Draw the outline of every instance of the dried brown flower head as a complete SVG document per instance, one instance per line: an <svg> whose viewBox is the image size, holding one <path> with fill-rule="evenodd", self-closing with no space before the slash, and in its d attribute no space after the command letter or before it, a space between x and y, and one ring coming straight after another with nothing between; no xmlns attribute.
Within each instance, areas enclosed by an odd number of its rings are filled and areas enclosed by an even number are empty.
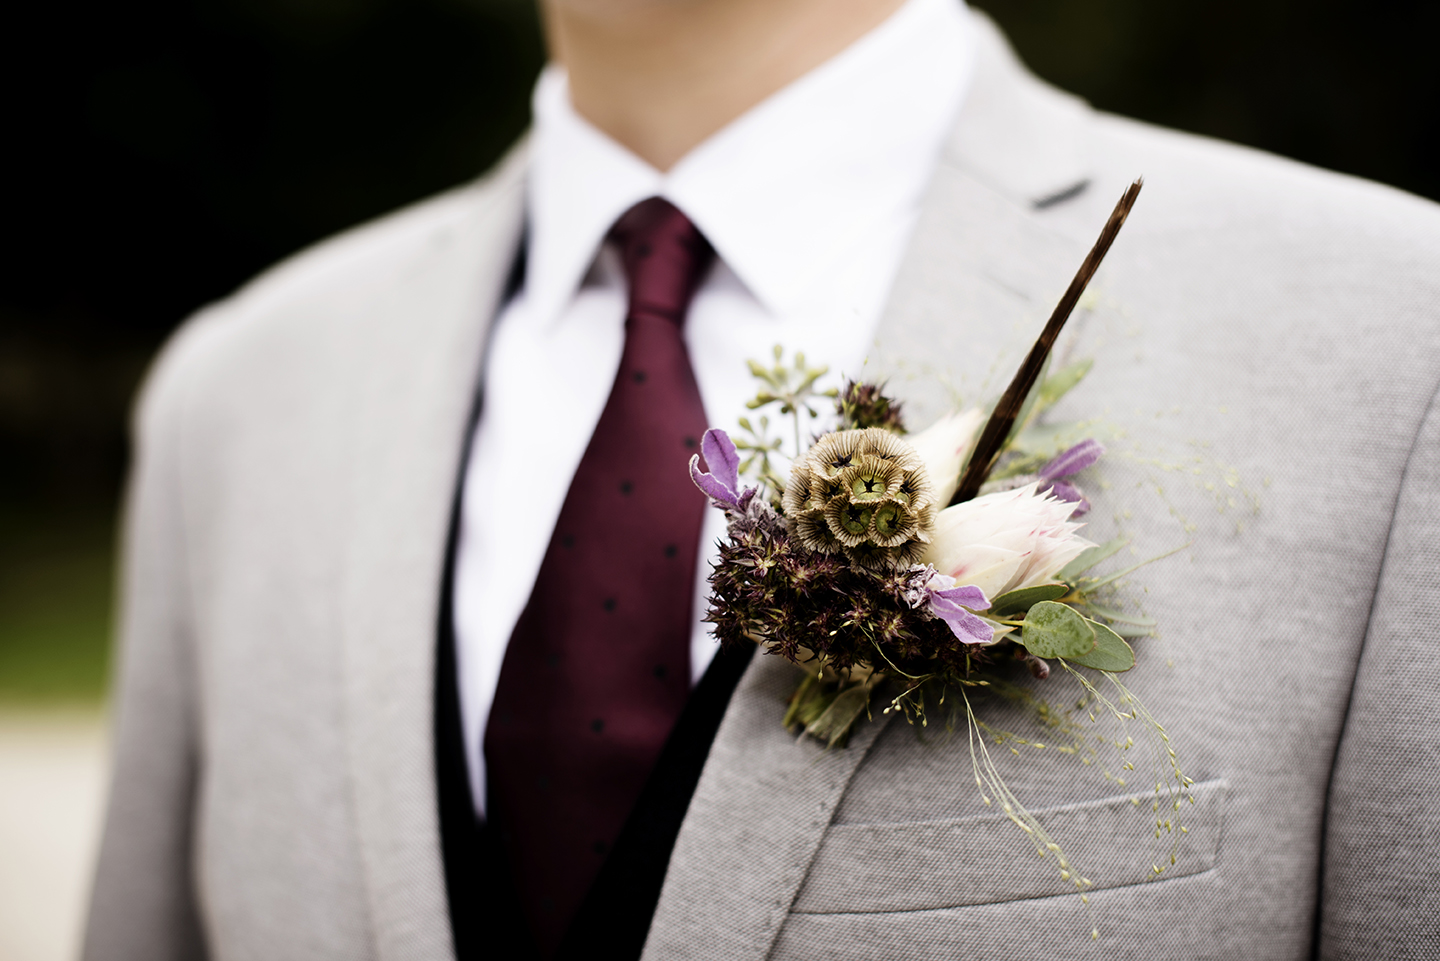
<svg viewBox="0 0 1440 961"><path fill-rule="evenodd" d="M784 511L807 550L830 554L843 552L854 562L871 568L913 563L919 558L928 542L935 512L934 493L924 464L916 450L894 434L880 428L838 431L821 437L793 467L783 498Z"/></svg>

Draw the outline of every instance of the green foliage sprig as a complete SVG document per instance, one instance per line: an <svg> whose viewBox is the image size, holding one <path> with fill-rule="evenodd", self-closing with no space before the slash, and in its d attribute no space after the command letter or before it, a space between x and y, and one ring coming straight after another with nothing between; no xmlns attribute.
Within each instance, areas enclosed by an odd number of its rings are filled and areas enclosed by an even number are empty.
<svg viewBox="0 0 1440 961"><path fill-rule="evenodd" d="M773 366L766 366L754 360L747 361L752 376L761 383L757 394L745 404L748 410L756 411L778 404L779 414L792 418L794 447L787 455L780 440L769 436L770 419L760 415L758 431L748 418L741 418L737 423L750 437L734 439L737 449L750 452L741 465L741 474L757 477L778 492L784 486L774 470L770 457L777 453L796 460L803 452L803 428L820 416L814 405L816 398L836 398L840 394L836 388L818 389L817 382L830 371L828 366L810 367L803 352L797 352L790 363L785 362L783 346L777 344L772 348ZM802 425L802 412L806 419Z"/></svg>

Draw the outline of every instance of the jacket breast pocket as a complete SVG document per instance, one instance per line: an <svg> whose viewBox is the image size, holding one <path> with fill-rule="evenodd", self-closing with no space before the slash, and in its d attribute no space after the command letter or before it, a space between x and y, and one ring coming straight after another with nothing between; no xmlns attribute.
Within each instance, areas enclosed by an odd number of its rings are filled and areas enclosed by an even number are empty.
<svg viewBox="0 0 1440 961"><path fill-rule="evenodd" d="M1217 778L1192 785L1193 803L1183 800L1177 812L1164 794L1140 793L1035 810L1033 815L1064 852L1073 877L1065 880L1054 857L1040 858L1024 832L1003 813L930 821L833 825L826 834L791 910L794 915L817 915L921 911L1075 894L1075 877L1087 878L1092 892L1205 873L1217 867L1223 833L1226 781ZM1173 826L1155 838L1157 817Z"/></svg>

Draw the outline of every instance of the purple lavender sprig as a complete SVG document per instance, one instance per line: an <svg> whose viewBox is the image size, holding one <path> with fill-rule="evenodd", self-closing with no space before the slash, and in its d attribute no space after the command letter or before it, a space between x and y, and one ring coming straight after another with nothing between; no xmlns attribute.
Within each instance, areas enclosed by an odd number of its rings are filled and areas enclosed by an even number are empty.
<svg viewBox="0 0 1440 961"><path fill-rule="evenodd" d="M992 604L980 587L969 585L957 585L956 579L935 572L926 584L926 599L930 613L944 621L958 640L967 645L988 645L995 642L993 625L972 611L988 609Z"/></svg>
<svg viewBox="0 0 1440 961"><path fill-rule="evenodd" d="M1106 452L1104 446L1092 438L1087 438L1049 461L1039 470L1037 493L1051 492L1058 499L1079 505L1071 516L1078 517L1088 512L1091 506L1081 489L1065 480L1092 465Z"/></svg>
<svg viewBox="0 0 1440 961"><path fill-rule="evenodd" d="M699 467L700 455L692 455L689 465L690 477L698 488L710 498L713 505L727 511L743 512L756 493L756 488L741 488L739 476L740 458L736 447L726 432L717 428L706 430L701 443L701 450L709 471L701 471Z"/></svg>

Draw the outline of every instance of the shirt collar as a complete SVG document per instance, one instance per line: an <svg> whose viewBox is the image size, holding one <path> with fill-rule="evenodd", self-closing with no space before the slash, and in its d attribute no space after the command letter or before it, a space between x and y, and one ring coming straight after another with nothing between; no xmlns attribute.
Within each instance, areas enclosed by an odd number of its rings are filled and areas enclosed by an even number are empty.
<svg viewBox="0 0 1440 961"><path fill-rule="evenodd" d="M956 0L908 0L895 14L835 57L763 101L692 150L668 174L657 171L579 116L570 104L565 72L553 64L542 73L534 95L535 137L529 192L530 226L526 291L533 317L542 323L556 320L575 293L612 223L633 204L655 194L669 199L690 216L726 264L768 310L781 314L796 305L835 255L880 221L915 211L962 99L974 57L967 9Z"/></svg>

